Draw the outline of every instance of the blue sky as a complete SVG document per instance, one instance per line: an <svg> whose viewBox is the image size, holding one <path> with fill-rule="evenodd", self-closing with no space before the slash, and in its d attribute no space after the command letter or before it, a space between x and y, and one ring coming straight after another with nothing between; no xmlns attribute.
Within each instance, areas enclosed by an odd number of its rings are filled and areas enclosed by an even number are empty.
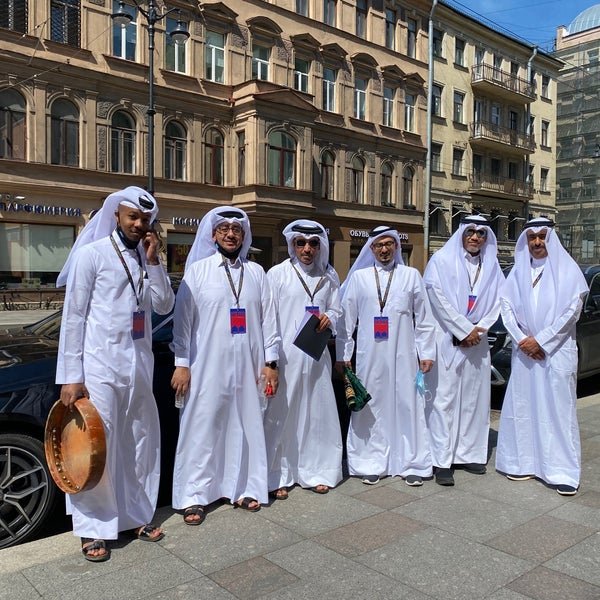
<svg viewBox="0 0 600 600"><path fill-rule="evenodd" d="M568 26L582 11L599 3L592 0L449 0L459 9L469 9L475 13L478 20L484 17L505 29L510 33L518 36L533 44L537 44L542 50L552 50L557 28L560 25Z"/></svg>

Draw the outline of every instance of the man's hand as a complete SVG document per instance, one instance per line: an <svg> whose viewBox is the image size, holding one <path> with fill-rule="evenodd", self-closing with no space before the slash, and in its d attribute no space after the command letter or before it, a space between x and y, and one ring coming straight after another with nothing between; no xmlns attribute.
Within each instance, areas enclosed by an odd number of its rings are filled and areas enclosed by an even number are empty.
<svg viewBox="0 0 600 600"><path fill-rule="evenodd" d="M152 228L146 232L145 237L141 240L146 256L146 263L155 266L159 264L159 259L158 250L160 246L160 240L156 231Z"/></svg>
<svg viewBox="0 0 600 600"><path fill-rule="evenodd" d="M336 372L340 375L344 375L344 367L348 367L350 369L352 368L351 363L350 361L336 361L335 364L335 368Z"/></svg>
<svg viewBox="0 0 600 600"><path fill-rule="evenodd" d="M175 391L175 396L183 396L187 393L189 389L190 375L190 369L187 367L176 367L171 381L171 386Z"/></svg>
<svg viewBox="0 0 600 600"><path fill-rule="evenodd" d="M323 331L327 328L331 328L331 322L328 316L324 313L322 313L319 317L319 324L316 329L316 332L319 333Z"/></svg>
<svg viewBox="0 0 600 600"><path fill-rule="evenodd" d="M423 374L430 372L434 364L434 361L430 360L421 360L420 363L420 368Z"/></svg>
<svg viewBox="0 0 600 600"><path fill-rule="evenodd" d="M467 337L460 341L460 347L471 347L477 345L481 342L481 334L487 331L483 328L477 326L473 328L473 329Z"/></svg>
<svg viewBox="0 0 600 600"><path fill-rule="evenodd" d="M60 395L60 400L65 406L69 406L76 402L79 398L84 397L89 398L89 394L84 384L85 383L73 383L62 385Z"/></svg>
<svg viewBox="0 0 600 600"><path fill-rule="evenodd" d="M272 391L271 395L275 395L277 391L278 385L278 369L273 369L269 367L264 366L261 371L261 375L265 374L265 385L267 389L270 384Z"/></svg>
<svg viewBox="0 0 600 600"><path fill-rule="evenodd" d="M530 336L524 339L518 344L518 348L523 352L529 357L535 360L543 360L545 357L545 353L534 337Z"/></svg>

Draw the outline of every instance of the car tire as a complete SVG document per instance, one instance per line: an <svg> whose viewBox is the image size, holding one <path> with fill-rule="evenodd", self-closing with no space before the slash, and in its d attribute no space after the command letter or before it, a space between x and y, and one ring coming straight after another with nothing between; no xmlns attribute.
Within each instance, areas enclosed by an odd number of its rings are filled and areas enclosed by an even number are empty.
<svg viewBox="0 0 600 600"><path fill-rule="evenodd" d="M26 541L36 534L44 525L48 524L48 518L55 507L58 494L58 490L48 470L42 441L28 435L13 433L0 434L0 549Z"/></svg>

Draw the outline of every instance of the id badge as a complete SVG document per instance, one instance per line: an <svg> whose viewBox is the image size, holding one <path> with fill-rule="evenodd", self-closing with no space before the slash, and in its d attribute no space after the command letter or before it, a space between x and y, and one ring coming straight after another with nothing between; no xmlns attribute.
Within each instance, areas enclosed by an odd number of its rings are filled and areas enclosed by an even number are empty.
<svg viewBox="0 0 600 600"><path fill-rule="evenodd" d="M246 334L246 313L245 308L230 308L230 326L232 334Z"/></svg>
<svg viewBox="0 0 600 600"><path fill-rule="evenodd" d="M374 340L387 340L389 335L389 322L387 316L382 316L378 317L374 317Z"/></svg>
<svg viewBox="0 0 600 600"><path fill-rule="evenodd" d="M317 306L306 306L305 309L308 312L318 317L320 316L319 307Z"/></svg>
<svg viewBox="0 0 600 600"><path fill-rule="evenodd" d="M141 339L145 337L145 311L141 310L141 311L133 311L132 328L132 340Z"/></svg>
<svg viewBox="0 0 600 600"><path fill-rule="evenodd" d="M469 295L468 300L468 307L467 314L469 314L472 310L474 306L477 296L475 295Z"/></svg>

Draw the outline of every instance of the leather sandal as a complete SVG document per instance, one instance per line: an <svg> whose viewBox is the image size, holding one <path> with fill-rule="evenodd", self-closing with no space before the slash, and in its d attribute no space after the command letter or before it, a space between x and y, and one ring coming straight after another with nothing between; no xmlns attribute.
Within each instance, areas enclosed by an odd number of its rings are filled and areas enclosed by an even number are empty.
<svg viewBox="0 0 600 600"><path fill-rule="evenodd" d="M249 497L244 497L242 500L238 501L233 504L233 508L240 508L252 512L256 512L260 510L261 506L256 499ZM254 507L250 507L250 504L254 502L258 505Z"/></svg>
<svg viewBox="0 0 600 600"><path fill-rule="evenodd" d="M165 533L162 530L159 535L154 536L150 535L154 532L160 529L158 526L148 524L134 530L134 534L137 539L141 541L152 542L157 542L161 540L165 537Z"/></svg>
<svg viewBox="0 0 600 600"><path fill-rule="evenodd" d="M204 506L200 505L192 505L184 510L183 515L183 520L186 525L193 526L197 526L203 523L205 519L205 510ZM191 520L186 519L191 516L196 516L200 518Z"/></svg>
<svg viewBox="0 0 600 600"><path fill-rule="evenodd" d="M89 538L81 538L82 549L81 550L85 559L91 562L103 562L109 560L111 556L111 551L107 548L104 540ZM96 550L101 550L103 549L106 551L102 554L96 555L91 555L90 552Z"/></svg>

